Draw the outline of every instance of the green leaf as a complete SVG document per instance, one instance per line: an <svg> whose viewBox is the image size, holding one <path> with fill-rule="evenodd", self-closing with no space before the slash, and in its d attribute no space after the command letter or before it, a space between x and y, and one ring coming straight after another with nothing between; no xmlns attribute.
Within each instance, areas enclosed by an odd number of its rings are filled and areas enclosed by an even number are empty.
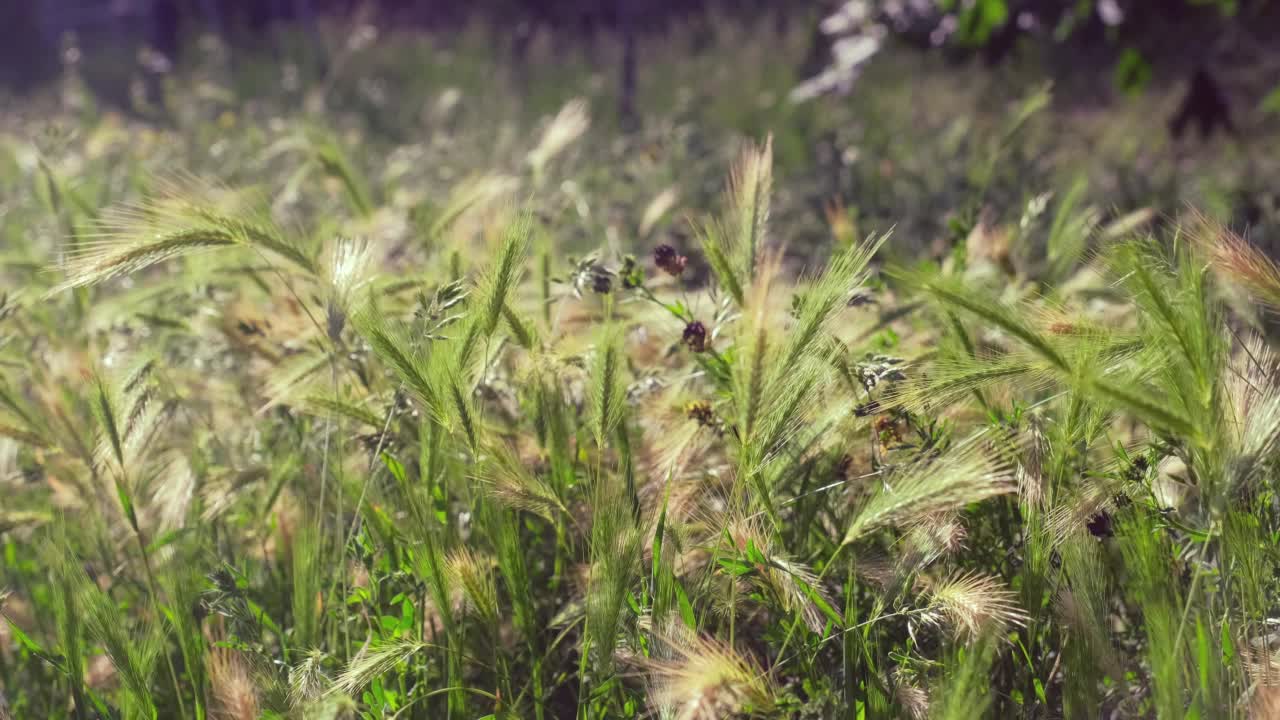
<svg viewBox="0 0 1280 720"><path fill-rule="evenodd" d="M113 480L118 499L126 518L135 532L140 532L135 510L131 495L125 483L117 476L113 475Z"/></svg>
<svg viewBox="0 0 1280 720"><path fill-rule="evenodd" d="M1230 623L1225 620L1221 623L1221 632L1222 660L1224 666L1229 667L1233 666L1235 655L1234 646L1230 631Z"/></svg>
<svg viewBox="0 0 1280 720"><path fill-rule="evenodd" d="M399 627L400 632L409 632L413 628L415 621L415 608L412 602L406 598L402 603L402 614Z"/></svg>
<svg viewBox="0 0 1280 720"><path fill-rule="evenodd" d="M163 534L147 546L148 553L153 553L171 544L189 532L187 528L183 528L169 531Z"/></svg>
<svg viewBox="0 0 1280 720"><path fill-rule="evenodd" d="M755 566L739 560L728 558L719 558L718 562L722 569L734 576L743 576L755 572Z"/></svg>
<svg viewBox="0 0 1280 720"><path fill-rule="evenodd" d="M975 45L982 45L990 39L992 33L1008 22L1009 10L1005 0L976 0L961 13L957 33L962 42Z"/></svg>
<svg viewBox="0 0 1280 720"><path fill-rule="evenodd" d="M121 474L125 471L124 446L111 399L111 393L106 383L100 375L94 379L94 395L92 405L93 411L106 436L118 465L118 472L111 473L115 490L123 512L135 532L140 530L131 493Z"/></svg>
<svg viewBox="0 0 1280 720"><path fill-rule="evenodd" d="M654 533L652 545L651 590L656 597L661 567L661 561L670 487L669 483L664 491L663 503Z"/></svg>
<svg viewBox="0 0 1280 720"><path fill-rule="evenodd" d="M1151 66L1137 49L1130 47L1123 51L1116 65L1114 79L1116 86L1126 94L1135 95L1143 91L1149 82L1152 74Z"/></svg>
<svg viewBox="0 0 1280 720"><path fill-rule="evenodd" d="M285 635L281 629L263 608L251 599L245 598L246 603L250 610L263 626L282 639Z"/></svg>
<svg viewBox="0 0 1280 720"><path fill-rule="evenodd" d="M1259 111L1264 114L1280 114L1280 86L1278 86L1266 94L1259 104Z"/></svg>
<svg viewBox="0 0 1280 720"><path fill-rule="evenodd" d="M36 657L44 661L53 667L65 673L65 666L55 657L46 652L37 642L28 635L16 624L6 616L0 614L7 622L11 630L12 635L19 645Z"/></svg>
<svg viewBox="0 0 1280 720"><path fill-rule="evenodd" d="M1202 619L1198 618L1196 622L1198 664L1200 689L1203 698L1211 697L1212 687L1211 689L1210 672L1212 657L1210 635Z"/></svg>
<svg viewBox="0 0 1280 720"><path fill-rule="evenodd" d="M383 631L385 633L393 636L397 634L400 628L400 618L395 616L385 615L380 617L380 624Z"/></svg>
<svg viewBox="0 0 1280 720"><path fill-rule="evenodd" d="M802 588L808 597L820 610L828 619L838 627L843 625L844 620L836 610L808 583L796 575L792 575L792 579Z"/></svg>
<svg viewBox="0 0 1280 720"><path fill-rule="evenodd" d="M676 581L673 583L677 597L681 618L687 627L697 629L697 624L695 614L685 590L680 582Z"/></svg>
<svg viewBox="0 0 1280 720"><path fill-rule="evenodd" d="M395 479L402 484L407 482L404 466L394 457L384 450L381 456L382 461Z"/></svg>

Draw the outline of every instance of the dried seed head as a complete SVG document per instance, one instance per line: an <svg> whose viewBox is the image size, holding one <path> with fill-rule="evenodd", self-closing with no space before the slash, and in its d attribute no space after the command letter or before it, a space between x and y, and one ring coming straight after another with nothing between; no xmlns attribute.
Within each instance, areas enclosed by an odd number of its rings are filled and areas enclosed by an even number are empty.
<svg viewBox="0 0 1280 720"><path fill-rule="evenodd" d="M978 638L985 631L995 629L1002 632L1008 626L1024 626L1028 617L1017 602L1016 595L994 576L970 571L954 573L939 580L923 576L920 581L931 601L923 617L932 624L949 625L957 637Z"/></svg>
<svg viewBox="0 0 1280 720"><path fill-rule="evenodd" d="M696 422L703 427L713 427L716 423L716 417L710 403L705 401L693 401L685 405L685 412L688 418Z"/></svg>
<svg viewBox="0 0 1280 720"><path fill-rule="evenodd" d="M775 708L774 689L756 663L749 657L739 653L731 647L705 637L670 638L664 643L666 659L646 660L650 687L650 700L668 716L680 720L699 720L766 713Z"/></svg>
<svg viewBox="0 0 1280 720"><path fill-rule="evenodd" d="M930 704L927 692L923 689L909 680L900 677L895 673L894 695L899 706L906 716L912 720L923 720L928 717Z"/></svg>
<svg viewBox="0 0 1280 720"><path fill-rule="evenodd" d="M491 558L480 555L467 548L460 548L448 553L445 564L451 585L459 590L467 608L475 612L480 619L489 622L496 622L498 615L497 593L493 575L493 562Z"/></svg>
<svg viewBox="0 0 1280 720"><path fill-rule="evenodd" d="M250 720L259 717L259 699L256 685L251 671L239 651L226 648L213 648L207 653L205 661L208 672L211 691L210 717L219 720Z"/></svg>

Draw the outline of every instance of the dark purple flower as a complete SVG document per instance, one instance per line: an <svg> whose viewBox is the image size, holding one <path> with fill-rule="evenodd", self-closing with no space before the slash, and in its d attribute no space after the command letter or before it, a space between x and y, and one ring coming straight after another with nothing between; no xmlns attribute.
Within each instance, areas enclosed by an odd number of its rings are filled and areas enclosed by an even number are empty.
<svg viewBox="0 0 1280 720"><path fill-rule="evenodd" d="M600 294L608 294L612 288L612 279L610 274L606 271L601 270L593 273L591 287L594 292Z"/></svg>
<svg viewBox="0 0 1280 720"><path fill-rule="evenodd" d="M695 320L687 324L683 332L682 340L689 349L696 353L705 352L708 348L708 334L705 325L699 321Z"/></svg>
<svg viewBox="0 0 1280 720"><path fill-rule="evenodd" d="M670 275L676 277L680 276L685 269L688 258L681 254L672 246L668 244L660 244L653 250L653 258L656 266Z"/></svg>
<svg viewBox="0 0 1280 720"><path fill-rule="evenodd" d="M1112 519L1108 511L1102 510L1087 521L1087 528L1092 535L1100 538L1109 537L1114 534Z"/></svg>

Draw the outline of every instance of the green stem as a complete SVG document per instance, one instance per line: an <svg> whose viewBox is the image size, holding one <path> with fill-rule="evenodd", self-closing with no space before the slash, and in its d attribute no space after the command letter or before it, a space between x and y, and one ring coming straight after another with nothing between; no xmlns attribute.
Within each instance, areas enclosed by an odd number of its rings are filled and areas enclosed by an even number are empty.
<svg viewBox="0 0 1280 720"><path fill-rule="evenodd" d="M154 611L159 618L165 615L160 608L158 586L152 568L148 552L140 531L135 528L134 536L141 552ZM181 716L188 717L178 677L170 654L166 648L162 652L164 656ZM199 705L198 696L196 701Z"/></svg>

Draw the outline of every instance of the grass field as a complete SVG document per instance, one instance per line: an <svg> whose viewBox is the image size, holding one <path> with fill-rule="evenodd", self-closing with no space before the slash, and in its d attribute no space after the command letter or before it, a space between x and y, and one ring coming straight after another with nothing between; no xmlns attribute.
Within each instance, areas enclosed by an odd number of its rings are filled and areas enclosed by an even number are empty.
<svg viewBox="0 0 1280 720"><path fill-rule="evenodd" d="M0 717L22 718L939 718L1279 718L1280 363L1273 351L1280 273L1266 243L1280 225L1266 122L1245 123L1245 140L1179 145L1163 135L1172 89L1098 106L1044 86L1031 70L978 72L904 54L876 64L851 98L787 103L805 47L803 32L724 25L698 55L683 34L644 46L637 129L618 128L609 45L574 52L537 40L521 62L508 60L479 29L449 41L332 33L324 53L286 44L279 57L236 56L207 42L123 113L102 104L84 86L99 69L88 56L68 65L63 82L0 113Z"/></svg>

